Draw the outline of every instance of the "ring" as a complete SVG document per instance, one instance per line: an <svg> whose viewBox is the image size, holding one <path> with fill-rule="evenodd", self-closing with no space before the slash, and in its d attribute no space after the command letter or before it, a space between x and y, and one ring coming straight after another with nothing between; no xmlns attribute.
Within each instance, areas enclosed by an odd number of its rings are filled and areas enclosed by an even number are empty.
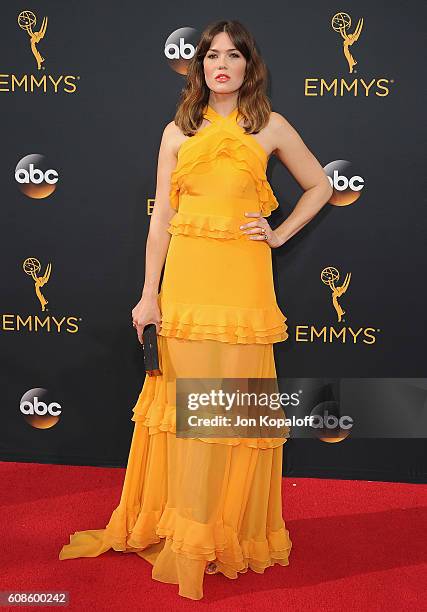
<svg viewBox="0 0 427 612"><path fill-rule="evenodd" d="M266 233L265 228L262 227L261 229L261 233L264 234Z"/></svg>
<svg viewBox="0 0 427 612"><path fill-rule="evenodd" d="M265 233L264 237L267 241L268 239L268 237Z"/></svg>

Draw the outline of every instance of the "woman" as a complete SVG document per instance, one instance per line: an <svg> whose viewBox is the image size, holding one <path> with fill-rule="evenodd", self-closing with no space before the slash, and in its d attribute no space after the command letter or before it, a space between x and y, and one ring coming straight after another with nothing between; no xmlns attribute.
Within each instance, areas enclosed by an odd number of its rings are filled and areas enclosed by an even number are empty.
<svg viewBox="0 0 427 612"><path fill-rule="evenodd" d="M60 559L97 556L109 549L135 553L152 563L152 579L179 585L179 595L192 599L202 599L204 574L220 573L232 579L249 569L262 574L271 564L287 565L292 543L282 517L281 489L283 437L205 437L184 438L176 435L176 378L276 378L273 343L287 339L286 318L277 305L272 276L271 249L280 247L313 218L331 196L331 188L322 167L284 117L273 111L265 93L266 69L250 33L237 21L220 21L208 27L203 33L187 72L187 82L174 120L164 130L159 153L155 203L147 242L145 282L141 298L131 313L140 343L144 326L151 322L156 325L162 376L147 377L133 411L134 430L120 503L105 529L75 532L61 551ZM291 215L273 231L266 219L278 205L265 173L270 154L275 154L289 169L305 191ZM160 293L159 282L164 262L165 268Z"/></svg>

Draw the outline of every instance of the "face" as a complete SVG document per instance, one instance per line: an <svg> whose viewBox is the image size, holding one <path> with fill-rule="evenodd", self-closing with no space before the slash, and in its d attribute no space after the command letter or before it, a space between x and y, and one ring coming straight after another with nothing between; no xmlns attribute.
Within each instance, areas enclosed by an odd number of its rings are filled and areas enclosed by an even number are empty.
<svg viewBox="0 0 427 612"><path fill-rule="evenodd" d="M213 39L209 49L205 56L203 64L206 83L210 90L218 94L235 92L240 88L243 82L246 68L246 60L242 53L235 48L233 43L228 34L224 32L219 32ZM228 78L220 79L215 78L220 74L227 75Z"/></svg>

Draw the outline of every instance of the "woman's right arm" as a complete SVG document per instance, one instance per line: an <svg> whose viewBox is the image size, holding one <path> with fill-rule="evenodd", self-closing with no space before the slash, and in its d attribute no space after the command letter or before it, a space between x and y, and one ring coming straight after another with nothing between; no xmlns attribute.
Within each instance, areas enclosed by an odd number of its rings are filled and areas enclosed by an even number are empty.
<svg viewBox="0 0 427 612"><path fill-rule="evenodd" d="M171 182L171 173L175 169L177 161L176 153L177 147L177 125L172 121L166 125L163 132L158 155L157 178L155 200L150 222L146 246L145 269L145 278L141 298L132 311L132 318L135 323L139 341L142 343L142 333L145 326L149 323L155 323L157 332L159 332L161 320L161 313L157 301L160 277L166 257L171 236L167 230L170 220L176 212L171 206L169 197Z"/></svg>

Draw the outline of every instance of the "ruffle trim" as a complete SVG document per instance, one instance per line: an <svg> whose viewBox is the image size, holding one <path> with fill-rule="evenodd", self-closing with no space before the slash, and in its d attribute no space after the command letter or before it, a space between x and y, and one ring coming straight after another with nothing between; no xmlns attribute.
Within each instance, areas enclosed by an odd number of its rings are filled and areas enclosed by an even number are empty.
<svg viewBox="0 0 427 612"><path fill-rule="evenodd" d="M233 217L197 214L178 211L172 218L169 225L168 232L173 235L180 234L194 236L200 236L221 239L235 239L246 235L238 228L243 221Z"/></svg>
<svg viewBox="0 0 427 612"><path fill-rule="evenodd" d="M156 377L148 377L147 374L143 389L137 402L133 409L133 415L131 420L135 422L142 422L143 425L148 428L148 434L152 435L164 432L172 433L176 435L176 405L170 404L165 397L156 397L155 391L156 381ZM236 446L240 444L251 448L264 449L274 448L282 445L286 443L288 439L286 436L277 438L234 438L230 437L218 438L195 438L204 442L221 444L231 446ZM289 433L291 428L287 427L282 431Z"/></svg>
<svg viewBox="0 0 427 612"><path fill-rule="evenodd" d="M171 302L167 301L162 307L162 320L159 334L163 336L197 340L210 339L236 344L267 344L284 341L288 338L286 318L277 305L271 308L247 308L219 305L194 304Z"/></svg>
<svg viewBox="0 0 427 612"><path fill-rule="evenodd" d="M276 531L268 532L265 538L261 540L250 539L239 541L238 535L235 530L221 522L216 523L213 529L208 525L190 520L180 516L174 508L165 508L161 518L156 528L156 534L162 537L166 537L172 540L171 551L182 554L189 558L209 561L217 558L220 571L226 570L231 578L237 577L237 572L247 571L248 567L261 574L276 561L283 565L288 565L288 559L292 544L290 540L288 530L283 527Z"/></svg>
<svg viewBox="0 0 427 612"><path fill-rule="evenodd" d="M181 184L181 179L192 172L208 172L215 160L221 155L226 155L233 161L238 169L250 173L254 180L258 194L260 209L263 216L270 216L272 211L278 208L279 204L268 181L265 171L260 160L252 150L238 138L223 131L216 131L209 134L210 141L207 149L201 149L196 146L190 151L183 150L182 155L178 160L176 167L171 174L170 203L173 209L179 211L179 195ZM184 161L186 156L188 160Z"/></svg>
<svg viewBox="0 0 427 612"><path fill-rule="evenodd" d="M115 550L122 552L134 552L145 548L160 541L160 537L156 535L155 531L162 515L162 511L158 510L146 512L142 511L140 505L133 507L119 505L113 512L107 525L104 535L105 543Z"/></svg>
<svg viewBox="0 0 427 612"><path fill-rule="evenodd" d="M105 532L105 545L122 552L135 552L144 556L144 550L147 546L159 542L161 537L165 537L171 540L171 550L176 553L183 554L188 558L207 561L215 560L219 571L230 578L237 578L237 574L246 572L248 568L258 573L263 573L265 569L277 563L283 566L289 565L289 557L292 547L292 542L284 523L280 529L273 531L267 531L265 538L260 540L250 539L239 541L238 533L231 527L219 521L213 526L188 519L179 515L176 509L167 507L162 511L155 511L138 514L138 508L127 512L119 506L113 513Z"/></svg>

